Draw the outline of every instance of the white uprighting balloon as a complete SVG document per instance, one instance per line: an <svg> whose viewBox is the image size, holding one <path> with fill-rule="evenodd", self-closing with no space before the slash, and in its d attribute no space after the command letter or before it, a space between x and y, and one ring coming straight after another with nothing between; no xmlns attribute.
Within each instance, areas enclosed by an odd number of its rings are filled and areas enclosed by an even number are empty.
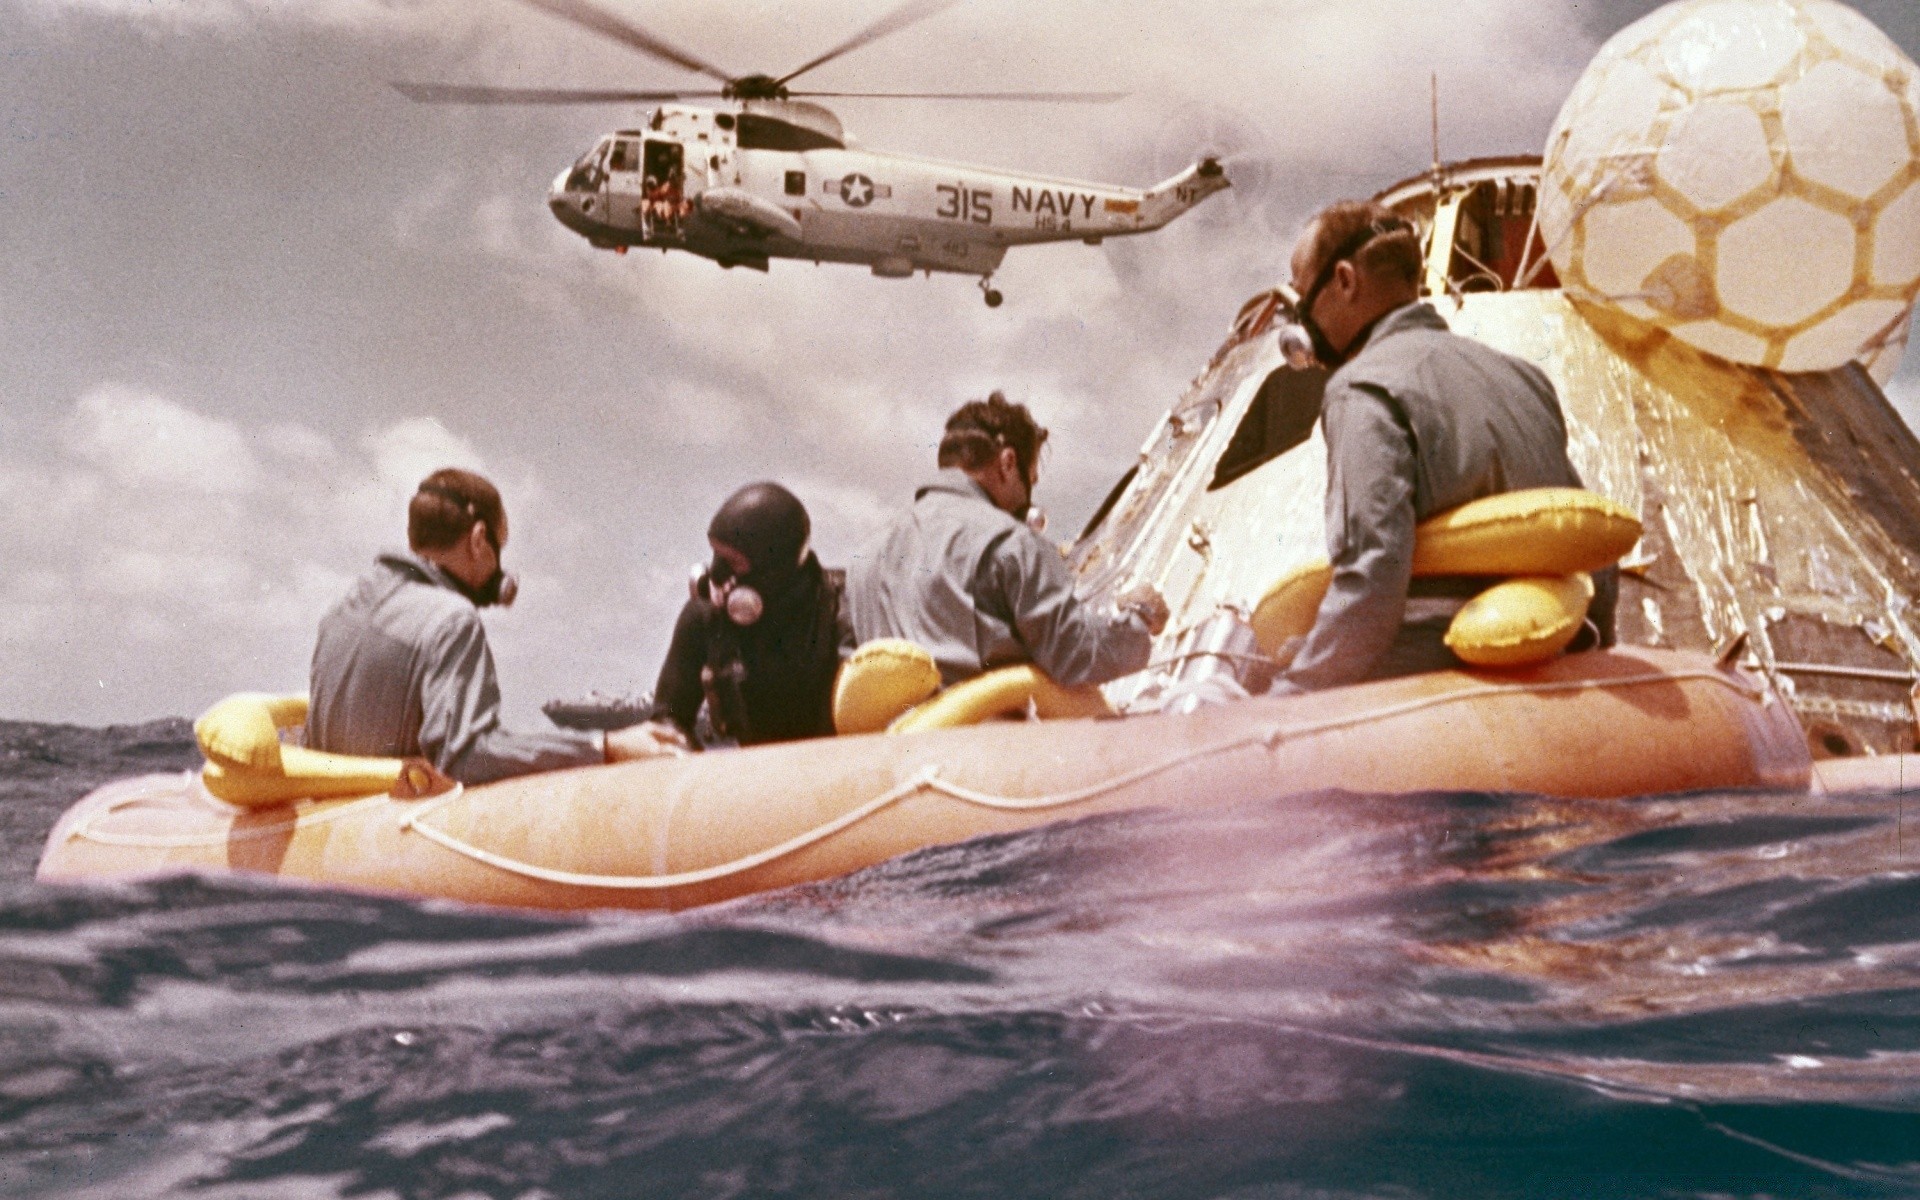
<svg viewBox="0 0 1920 1200"><path fill-rule="evenodd" d="M1920 278L1920 68L1870 22L1837 0L1676 0L1618 33L1603 46L1564 105L1546 145L1540 224L1554 266L1568 293L1657 325L1704 351L1735 361L1793 371L1832 369L1858 359L1884 381L1898 364Z"/></svg>

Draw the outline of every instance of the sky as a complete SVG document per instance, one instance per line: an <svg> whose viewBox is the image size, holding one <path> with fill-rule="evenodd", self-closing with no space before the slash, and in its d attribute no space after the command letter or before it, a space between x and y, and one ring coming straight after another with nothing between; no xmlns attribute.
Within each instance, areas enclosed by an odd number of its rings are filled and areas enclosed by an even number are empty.
<svg viewBox="0 0 1920 1200"><path fill-rule="evenodd" d="M841 565L930 471L945 413L997 386L1053 430L1038 498L1063 534L1077 530L1253 294L1283 279L1292 238L1312 210L1421 171L1430 159L1429 77L1438 76L1443 155L1538 153L1561 102L1602 40L1657 6L1649 0L1218 0L1201 7L1142 0L971 0L807 76L821 90L1124 90L1125 101L1088 107L835 101L850 133L870 147L1068 177L1145 186L1209 151L1227 152L1237 186L1162 231L1139 238L1013 250L995 280L1007 304L988 311L969 277L880 280L855 267L776 262L766 276L679 254L596 252L550 218L546 183L606 131L637 122L632 107L466 108L413 105L386 85L397 80L524 86L695 87L701 82L510 0L0 0L0 587L0 718L102 724L195 713L232 690L303 691L316 621L380 549L403 544L405 501L422 475L447 464L484 470L504 490L521 601L487 617L511 724L536 723L547 698L650 688L713 509L738 485L775 478L809 505L822 561ZM602 0L677 45L735 72L788 70L882 15L894 0ZM1911 55L1920 54L1920 6L1908 0L1856 3ZM1889 390L1910 422L1920 419L1920 362L1909 362Z"/></svg>

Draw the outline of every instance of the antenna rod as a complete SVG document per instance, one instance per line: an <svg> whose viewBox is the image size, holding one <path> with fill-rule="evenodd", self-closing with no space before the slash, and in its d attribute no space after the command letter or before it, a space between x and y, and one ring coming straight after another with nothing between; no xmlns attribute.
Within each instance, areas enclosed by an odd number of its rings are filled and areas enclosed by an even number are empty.
<svg viewBox="0 0 1920 1200"><path fill-rule="evenodd" d="M1441 158L1439 136L1439 116L1437 70L1430 75L1431 88L1432 168L1435 179L1438 180L1441 174Z"/></svg>

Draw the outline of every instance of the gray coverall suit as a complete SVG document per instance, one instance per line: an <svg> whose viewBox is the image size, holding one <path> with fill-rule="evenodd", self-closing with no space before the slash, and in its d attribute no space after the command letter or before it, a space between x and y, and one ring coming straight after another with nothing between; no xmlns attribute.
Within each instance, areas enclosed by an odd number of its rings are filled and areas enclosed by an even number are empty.
<svg viewBox="0 0 1920 1200"><path fill-rule="evenodd" d="M454 780L471 785L538 771L605 762L604 740L599 736L557 731L531 734L507 732L498 724L500 698L494 663L478 611L440 568L408 553L392 551L379 555L375 564L321 620L310 672L311 702L306 734L309 747L332 752L391 757L423 756Z"/></svg>
<svg viewBox="0 0 1920 1200"><path fill-rule="evenodd" d="M1450 613L1487 580L1411 580L1414 526L1430 517L1480 497L1528 488L1584 486L1568 456L1565 421L1553 385L1536 366L1454 333L1430 304L1415 302L1381 318L1359 353L1327 380L1321 418L1328 453L1327 544L1334 577L1311 632L1274 692L1303 691L1459 665L1442 641ZM1590 607L1604 645L1612 642L1611 620L1617 572L1596 574L1596 599ZM1409 611L1410 582L1415 608Z"/></svg>
<svg viewBox="0 0 1920 1200"><path fill-rule="evenodd" d="M1140 615L1095 610L1074 596L1072 576L1058 548L994 504L983 489L960 469L948 469L916 491L914 504L849 566L847 598L857 639L905 638L932 652L946 686L999 667L1029 662L1066 687L1102 683L1145 667L1153 639Z"/></svg>

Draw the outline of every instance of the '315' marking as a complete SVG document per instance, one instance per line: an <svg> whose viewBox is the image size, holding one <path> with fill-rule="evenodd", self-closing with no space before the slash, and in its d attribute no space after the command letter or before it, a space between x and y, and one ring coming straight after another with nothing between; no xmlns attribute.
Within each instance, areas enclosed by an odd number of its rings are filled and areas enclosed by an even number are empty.
<svg viewBox="0 0 1920 1200"><path fill-rule="evenodd" d="M992 220L992 188L968 188L958 185L937 185L934 191L944 199L935 214L942 218L979 224L990 224Z"/></svg>

